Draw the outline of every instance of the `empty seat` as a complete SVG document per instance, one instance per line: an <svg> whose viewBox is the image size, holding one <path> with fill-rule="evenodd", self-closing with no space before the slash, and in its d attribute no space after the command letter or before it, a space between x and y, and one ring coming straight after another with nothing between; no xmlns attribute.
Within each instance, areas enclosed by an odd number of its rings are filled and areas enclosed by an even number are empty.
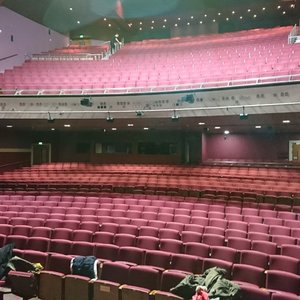
<svg viewBox="0 0 300 300"><path fill-rule="evenodd" d="M296 274L298 274L299 268L299 260L293 257L291 257L283 255L270 255L269 258L269 270L279 270L289 272Z"/></svg>
<svg viewBox="0 0 300 300"><path fill-rule="evenodd" d="M134 247L120 247L119 250L118 257L118 261L121 261L134 264L142 264L144 260L145 250L143 249L138 248Z"/></svg>
<svg viewBox="0 0 300 300"><path fill-rule="evenodd" d="M170 239L160 239L160 244L159 248L160 250L169 252L174 253L181 253L182 251L183 245L182 241Z"/></svg>
<svg viewBox="0 0 300 300"><path fill-rule="evenodd" d="M269 257L268 254L259 251L251 250L241 250L240 253L240 263L242 264L246 264L251 265L265 269L267 269Z"/></svg>
<svg viewBox="0 0 300 300"><path fill-rule="evenodd" d="M169 268L172 269L189 272L190 273L196 274L202 273L202 269L203 261L199 256L186 254L180 254L176 253L178 254L172 254L171 261Z"/></svg>
<svg viewBox="0 0 300 300"><path fill-rule="evenodd" d="M276 254L277 250L277 244L272 242L257 240L252 240L251 245L251 249L253 250L262 252L270 255L275 254Z"/></svg>
<svg viewBox="0 0 300 300"><path fill-rule="evenodd" d="M235 249L223 246L211 246L210 249L210 254L209 256L210 258L221 259L225 261L229 261L229 262L233 263L236 261L237 257L237 250Z"/></svg>
<svg viewBox="0 0 300 300"><path fill-rule="evenodd" d="M169 252L154 250L147 250L145 256L145 264L148 265L157 267L162 269L162 270L171 268L170 267L171 259L172 254Z"/></svg>
<svg viewBox="0 0 300 300"><path fill-rule="evenodd" d="M159 248L160 241L159 238L151 236L138 236L136 239L136 247L149 250L158 250Z"/></svg>
<svg viewBox="0 0 300 300"><path fill-rule="evenodd" d="M234 264L232 270L232 280L237 283L240 284L249 284L254 285L258 287L264 287L265 281L265 270L262 268L251 265L241 264Z"/></svg>
<svg viewBox="0 0 300 300"><path fill-rule="evenodd" d="M192 255L196 255L200 257L209 257L210 250L210 246L206 244L194 242L186 242L184 246L184 253Z"/></svg>

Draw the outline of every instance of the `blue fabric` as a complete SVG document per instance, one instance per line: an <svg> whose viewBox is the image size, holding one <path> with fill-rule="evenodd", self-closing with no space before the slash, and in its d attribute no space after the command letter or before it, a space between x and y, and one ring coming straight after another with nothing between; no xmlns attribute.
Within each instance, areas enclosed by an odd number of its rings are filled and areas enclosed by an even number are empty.
<svg viewBox="0 0 300 300"><path fill-rule="evenodd" d="M97 260L95 256L80 256L73 258L71 262L71 266L72 274L77 275L85 276L90 278L92 279L97 278Z"/></svg>

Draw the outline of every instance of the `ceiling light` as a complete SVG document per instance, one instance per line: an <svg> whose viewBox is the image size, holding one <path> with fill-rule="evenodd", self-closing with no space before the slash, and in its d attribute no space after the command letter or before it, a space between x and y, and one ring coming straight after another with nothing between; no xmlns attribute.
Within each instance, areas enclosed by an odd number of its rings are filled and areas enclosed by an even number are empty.
<svg viewBox="0 0 300 300"><path fill-rule="evenodd" d="M235 14L235 11L232 11L232 14Z"/></svg>
<svg viewBox="0 0 300 300"><path fill-rule="evenodd" d="M112 131L116 131L118 129L116 128L112 128Z"/></svg>
<svg viewBox="0 0 300 300"><path fill-rule="evenodd" d="M204 17L207 17L207 14L205 14Z"/></svg>
<svg viewBox="0 0 300 300"><path fill-rule="evenodd" d="M82 33L79 37L82 39L84 36Z"/></svg>
<svg viewBox="0 0 300 300"><path fill-rule="evenodd" d="M149 128L148 127L144 127L143 130L149 130Z"/></svg>
<svg viewBox="0 0 300 300"><path fill-rule="evenodd" d="M51 128L51 131L55 131L55 128Z"/></svg>
<svg viewBox="0 0 300 300"><path fill-rule="evenodd" d="M164 28L167 26L163 25L163 29Z"/></svg>
<svg viewBox="0 0 300 300"><path fill-rule="evenodd" d="M69 124L64 124L64 127L69 128L72 126Z"/></svg>
<svg viewBox="0 0 300 300"><path fill-rule="evenodd" d="M153 19L151 23L154 24L155 22Z"/></svg>
<svg viewBox="0 0 300 300"><path fill-rule="evenodd" d="M295 4L290 4L290 8L295 8Z"/></svg>
<svg viewBox="0 0 300 300"><path fill-rule="evenodd" d="M131 123L130 123L126 125L129 127L133 127L135 125Z"/></svg>
<svg viewBox="0 0 300 300"><path fill-rule="evenodd" d="M285 15L286 13L286 11L283 11L282 14Z"/></svg>
<svg viewBox="0 0 300 300"><path fill-rule="evenodd" d="M6 125L7 128L12 128L14 126L12 125Z"/></svg>
<svg viewBox="0 0 300 300"><path fill-rule="evenodd" d="M177 23L173 26L177 27L179 25Z"/></svg>
<svg viewBox="0 0 300 300"><path fill-rule="evenodd" d="M215 18L214 20L213 18L213 22L216 22Z"/></svg>
<svg viewBox="0 0 300 300"><path fill-rule="evenodd" d="M259 129L263 126L259 125L256 125L255 128L257 129Z"/></svg>
<svg viewBox="0 0 300 300"><path fill-rule="evenodd" d="M219 17L221 14L219 11L218 13Z"/></svg>
<svg viewBox="0 0 300 300"><path fill-rule="evenodd" d="M282 7L279 5L278 4L277 9L280 9Z"/></svg>
<svg viewBox="0 0 300 300"><path fill-rule="evenodd" d="M108 26L111 27L111 24L109 22Z"/></svg>
<svg viewBox="0 0 300 300"><path fill-rule="evenodd" d="M231 132L229 130L225 130L224 133L226 135L227 135Z"/></svg>
<svg viewBox="0 0 300 300"><path fill-rule="evenodd" d="M80 24L80 21L78 19L77 24Z"/></svg>
<svg viewBox="0 0 300 300"><path fill-rule="evenodd" d="M68 9L71 11L74 9L71 7Z"/></svg>
<svg viewBox="0 0 300 300"><path fill-rule="evenodd" d="M215 126L214 129L220 129L222 127L218 126Z"/></svg>
<svg viewBox="0 0 300 300"><path fill-rule="evenodd" d="M108 18L104 18L104 21L108 20L106 19Z"/></svg>
<svg viewBox="0 0 300 300"><path fill-rule="evenodd" d="M195 16L191 16L191 19L195 18L193 17Z"/></svg>
<svg viewBox="0 0 300 300"><path fill-rule="evenodd" d="M204 22L202 21L198 22L201 24Z"/></svg>
<svg viewBox="0 0 300 300"><path fill-rule="evenodd" d="M255 18L258 16L255 14L252 16Z"/></svg>
<svg viewBox="0 0 300 300"><path fill-rule="evenodd" d="M291 122L290 120L284 120L281 122L287 124Z"/></svg>
<svg viewBox="0 0 300 300"><path fill-rule="evenodd" d="M43 142L38 142L38 145L43 145Z"/></svg>
<svg viewBox="0 0 300 300"><path fill-rule="evenodd" d="M155 27L151 26L151 30L155 29L153 28Z"/></svg>
<svg viewBox="0 0 300 300"><path fill-rule="evenodd" d="M229 21L229 18L227 16L226 21Z"/></svg>
<svg viewBox="0 0 300 300"><path fill-rule="evenodd" d="M144 23L141 22L138 24L142 25Z"/></svg>
<svg viewBox="0 0 300 300"><path fill-rule="evenodd" d="M188 22L187 25L188 26L191 24Z"/></svg>
<svg viewBox="0 0 300 300"><path fill-rule="evenodd" d="M241 17L240 15L240 19L243 19L242 15Z"/></svg>
<svg viewBox="0 0 300 300"><path fill-rule="evenodd" d="M167 22L167 19L164 19L164 22Z"/></svg>
<svg viewBox="0 0 300 300"><path fill-rule="evenodd" d="M179 22L181 19L179 16L178 18Z"/></svg>
<svg viewBox="0 0 300 300"><path fill-rule="evenodd" d="M140 26L139 30L141 31L142 29Z"/></svg>
<svg viewBox="0 0 300 300"><path fill-rule="evenodd" d="M205 125L205 122L199 122L198 125Z"/></svg>
<svg viewBox="0 0 300 300"><path fill-rule="evenodd" d="M264 11L267 9L264 7L261 9Z"/></svg>
<svg viewBox="0 0 300 300"><path fill-rule="evenodd" d="M246 10L249 12L251 12L251 9Z"/></svg>

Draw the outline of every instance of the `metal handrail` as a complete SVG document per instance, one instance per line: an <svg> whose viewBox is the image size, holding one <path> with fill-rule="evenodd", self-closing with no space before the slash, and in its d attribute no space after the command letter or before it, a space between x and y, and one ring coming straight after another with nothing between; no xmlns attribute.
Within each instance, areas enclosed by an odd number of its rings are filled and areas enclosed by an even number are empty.
<svg viewBox="0 0 300 300"><path fill-rule="evenodd" d="M0 96L15 96L30 95L34 96L49 95L77 95L114 94L125 94L138 93L136 94L145 93L158 93L165 92L163 93L178 91L199 89L203 90L225 88L249 86L253 86L265 84L270 84L300 81L300 74L294 74L292 75L285 75L266 77L257 77L245 79L226 80L220 81L214 81L194 83L168 85L148 86L137 86L113 88L108 87L104 88L98 88L68 89L70 88L62 89L43 89L39 88L35 89L0 89Z"/></svg>

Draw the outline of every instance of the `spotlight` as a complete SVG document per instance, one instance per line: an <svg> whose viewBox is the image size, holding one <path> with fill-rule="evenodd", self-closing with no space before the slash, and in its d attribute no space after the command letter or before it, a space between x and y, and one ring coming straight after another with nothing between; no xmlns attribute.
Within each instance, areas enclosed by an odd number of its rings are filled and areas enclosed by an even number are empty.
<svg viewBox="0 0 300 300"><path fill-rule="evenodd" d="M55 119L53 119L49 111L48 114L48 121L47 119L48 123L54 123L55 121Z"/></svg>
<svg viewBox="0 0 300 300"><path fill-rule="evenodd" d="M92 98L84 98L82 99L81 99L80 103L82 106L91 107L93 104L92 100L90 99Z"/></svg>
<svg viewBox="0 0 300 300"><path fill-rule="evenodd" d="M176 113L176 109L175 111L174 109L173 114L171 118L173 122L180 120L179 119L179 117Z"/></svg>
<svg viewBox="0 0 300 300"><path fill-rule="evenodd" d="M243 108L243 110L241 114L240 115L240 120L247 120L248 118L248 114L245 113L245 107L243 106L242 110Z"/></svg>
<svg viewBox="0 0 300 300"><path fill-rule="evenodd" d="M142 112L144 111L136 111L136 116L141 117L142 117L144 113Z"/></svg>
<svg viewBox="0 0 300 300"><path fill-rule="evenodd" d="M114 119L110 114L110 113L109 111L106 119L107 122L113 122L114 120Z"/></svg>

